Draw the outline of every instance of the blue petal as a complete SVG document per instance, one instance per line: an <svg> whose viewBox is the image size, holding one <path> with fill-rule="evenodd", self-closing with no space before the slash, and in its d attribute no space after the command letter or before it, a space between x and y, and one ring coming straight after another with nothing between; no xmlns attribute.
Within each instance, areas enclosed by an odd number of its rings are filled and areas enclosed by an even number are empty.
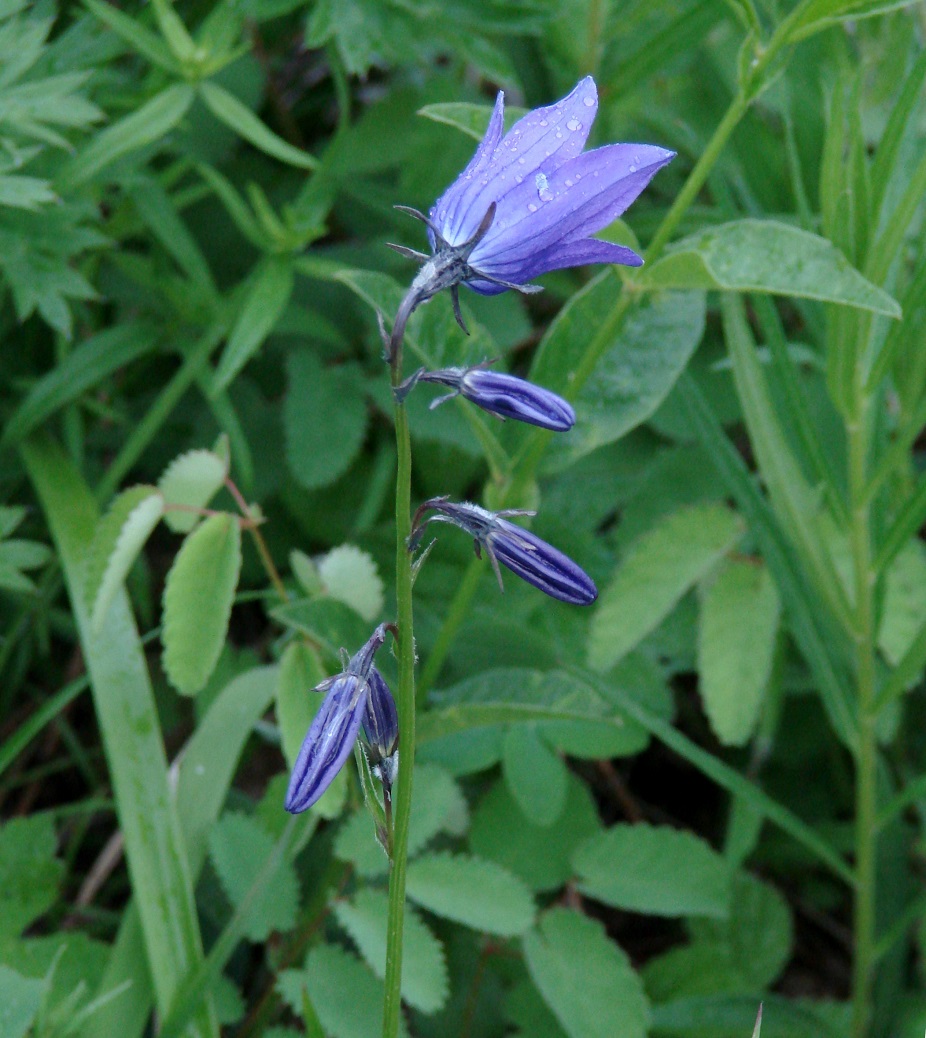
<svg viewBox="0 0 926 1038"><path fill-rule="evenodd" d="M460 390L465 397L482 408L501 417L517 420L555 431L566 431L575 424L575 412L569 403L553 392L528 381L506 373L475 368L466 372L461 379Z"/></svg>
<svg viewBox="0 0 926 1038"><path fill-rule="evenodd" d="M598 592L594 582L575 562L531 532L503 519L498 519L496 528L488 537L488 544L498 561L526 581L552 597L571 604L588 605L596 600Z"/></svg>

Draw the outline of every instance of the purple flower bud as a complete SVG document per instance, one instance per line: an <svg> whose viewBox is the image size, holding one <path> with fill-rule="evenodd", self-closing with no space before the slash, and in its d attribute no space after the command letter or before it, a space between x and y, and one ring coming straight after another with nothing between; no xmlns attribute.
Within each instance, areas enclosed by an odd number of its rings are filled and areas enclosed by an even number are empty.
<svg viewBox="0 0 926 1038"><path fill-rule="evenodd" d="M556 431L566 431L575 424L576 416L571 405L555 393L516 376L479 367L449 368L421 374L417 381L437 383L449 386L455 391L431 403L432 408L458 394L485 410L502 418L509 418Z"/></svg>
<svg viewBox="0 0 926 1038"><path fill-rule="evenodd" d="M565 555L531 532L509 521L506 516L535 514L525 510L505 510L495 513L468 502L455 503L443 498L435 498L423 503L417 511L409 543L410 549L414 550L421 538L425 526L431 522L448 522L461 528L473 537L477 557L484 548L503 591L499 563L503 564L518 576L552 597L571 604L588 605L595 601L598 593L594 582L580 567ZM427 509L439 513L424 519L420 518Z"/></svg>
<svg viewBox="0 0 926 1038"><path fill-rule="evenodd" d="M305 737L294 766L284 804L285 809L291 813L301 813L317 802L334 779L353 749L361 724L369 711L372 681L375 670L372 663L375 652L385 639L385 625L380 625L368 641L350 661L345 672L322 683L318 689L328 692Z"/></svg>
<svg viewBox="0 0 926 1038"><path fill-rule="evenodd" d="M395 779L398 760L399 725L396 705L388 685L374 665L370 671L368 704L362 722L366 746L367 758L373 772L387 787L391 787Z"/></svg>

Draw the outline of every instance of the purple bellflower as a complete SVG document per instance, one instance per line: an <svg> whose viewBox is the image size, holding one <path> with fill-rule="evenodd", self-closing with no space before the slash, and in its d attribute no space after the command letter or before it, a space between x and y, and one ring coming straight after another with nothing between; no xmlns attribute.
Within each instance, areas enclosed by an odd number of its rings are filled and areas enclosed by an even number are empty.
<svg viewBox="0 0 926 1038"><path fill-rule="evenodd" d="M579 82L571 93L553 105L529 112L503 136L504 93L498 94L487 132L465 170L435 203L428 216L399 206L427 224L432 256L397 246L399 252L425 262L398 311L386 352L392 356L412 310L445 288L450 288L456 319L465 330L459 307L458 287L461 283L486 296L512 289L528 294L540 288L526 284L535 277L554 270L595 263L614 263L638 267L643 260L630 248L589 237L618 218L640 194L657 171L674 158L674 152L646 144L613 144L582 152L598 107L597 86L590 75Z"/></svg>
<svg viewBox="0 0 926 1038"><path fill-rule="evenodd" d="M368 758L375 773L387 787L392 785L398 766L398 724L396 708L387 684L373 664L374 655L385 639L386 625L379 625L369 640L349 661L344 671L320 684L316 690L327 694L301 746L291 777L284 805L290 813L301 813L316 803L334 779L352 751L362 724L369 743Z"/></svg>
<svg viewBox="0 0 926 1038"><path fill-rule="evenodd" d="M555 431L567 431L575 424L576 416L572 406L564 399L551 391L513 375L489 370L483 365L465 368L453 367L430 372L425 369L418 370L395 390L397 399L401 402L418 382L436 383L450 387L453 392L435 399L430 405L431 409L459 395L483 409L503 419L509 418Z"/></svg>
<svg viewBox="0 0 926 1038"><path fill-rule="evenodd" d="M504 590L498 563L504 565L518 576L553 598L572 604L587 605L596 600L598 592L594 582L576 563L530 531L508 521L507 516L536 514L525 510L507 510L493 512L468 502L453 503L443 496L423 502L416 513L409 542L409 549L414 551L422 539L424 528L431 522L448 522L472 535L477 558L484 549L490 560L500 586ZM430 510L438 514L423 518L424 513Z"/></svg>

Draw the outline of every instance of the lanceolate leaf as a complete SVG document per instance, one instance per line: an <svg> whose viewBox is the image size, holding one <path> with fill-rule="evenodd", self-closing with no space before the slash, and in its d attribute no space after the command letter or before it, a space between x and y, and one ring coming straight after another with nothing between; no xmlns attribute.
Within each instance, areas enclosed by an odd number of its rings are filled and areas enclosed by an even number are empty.
<svg viewBox="0 0 926 1038"><path fill-rule="evenodd" d="M164 595L163 660L165 671L172 684L183 694L193 695L204 687L217 661L224 643L241 564L241 532L237 520L229 515L217 515L209 518L187 538L167 576Z"/></svg>
<svg viewBox="0 0 926 1038"><path fill-rule="evenodd" d="M88 554L85 587L88 608L91 613L91 626L95 634L99 634L108 608L148 538L164 514L164 499L155 487L139 486L126 491L119 495L98 525Z"/></svg>

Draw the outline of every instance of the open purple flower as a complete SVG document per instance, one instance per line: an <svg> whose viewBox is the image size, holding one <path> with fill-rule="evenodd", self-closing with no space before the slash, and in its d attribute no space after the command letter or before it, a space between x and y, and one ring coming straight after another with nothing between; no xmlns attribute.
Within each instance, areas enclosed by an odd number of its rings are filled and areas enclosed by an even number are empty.
<svg viewBox="0 0 926 1038"><path fill-rule="evenodd" d="M518 576L552 597L571 604L588 605L596 600L598 592L594 582L576 563L530 531L508 521L507 516L536 514L525 510L507 510L493 512L468 502L451 502L445 496L424 501L417 511L408 545L413 551L420 542L425 527L431 522L448 522L462 529L473 537L477 557L483 548L490 560L500 586L504 591L499 564L503 564ZM439 513L422 519L423 514L430 510Z"/></svg>
<svg viewBox="0 0 926 1038"><path fill-rule="evenodd" d="M316 690L327 694L305 737L293 769L284 805L289 813L301 813L314 805L332 782L352 751L362 724L370 745L369 756L374 769L386 786L393 783L397 767L398 721L394 702L387 684L373 664L374 653L385 641L386 625L379 625L369 640L349 661L344 672L323 682Z"/></svg>
<svg viewBox="0 0 926 1038"><path fill-rule="evenodd" d="M434 383L450 387L453 392L435 399L430 405L431 409L459 395L483 409L503 419L513 419L555 431L567 431L575 424L576 416L573 408L566 400L551 391L511 374L493 371L482 365L467 368L453 367L434 371L418 370L396 389L396 398L402 401L418 382Z"/></svg>
<svg viewBox="0 0 926 1038"><path fill-rule="evenodd" d="M405 249L398 250L425 261L398 313L390 345L393 350L413 309L444 288L450 288L456 317L462 326L457 293L460 283L488 296L511 288L524 292L540 290L526 283L548 271L595 263L642 264L641 258L632 249L589 237L619 217L639 195L657 171L674 157L674 152L646 144L612 144L582 153L597 110L597 88L591 76L582 79L570 94L553 105L529 112L503 137L504 93L500 92L485 136L468 166L432 207L429 217L407 210L428 224L432 257Z"/></svg>

